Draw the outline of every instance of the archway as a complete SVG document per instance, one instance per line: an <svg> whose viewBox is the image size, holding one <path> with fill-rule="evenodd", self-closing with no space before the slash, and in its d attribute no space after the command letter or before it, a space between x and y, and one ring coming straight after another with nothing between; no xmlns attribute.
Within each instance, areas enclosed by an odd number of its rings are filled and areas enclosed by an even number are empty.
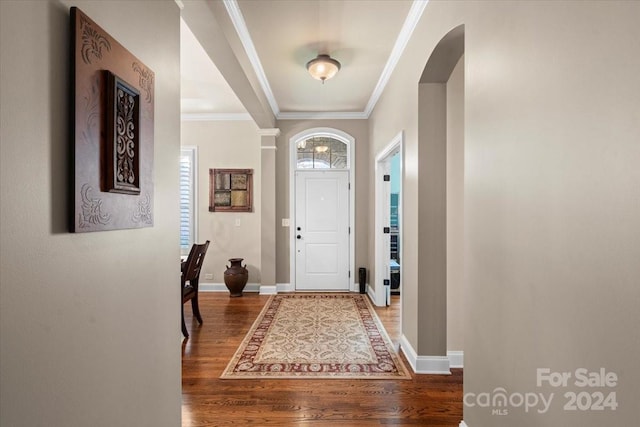
<svg viewBox="0 0 640 427"><path fill-rule="evenodd" d="M447 247L448 243L447 228L448 219L447 204L448 122L447 83L464 53L464 25L460 25L447 33L438 44L429 58L419 81L418 159L419 169L418 198L419 234L418 253L419 261L418 270L418 345L415 366L417 372L447 374L451 365L447 352L447 286L448 282L447 269Z"/></svg>

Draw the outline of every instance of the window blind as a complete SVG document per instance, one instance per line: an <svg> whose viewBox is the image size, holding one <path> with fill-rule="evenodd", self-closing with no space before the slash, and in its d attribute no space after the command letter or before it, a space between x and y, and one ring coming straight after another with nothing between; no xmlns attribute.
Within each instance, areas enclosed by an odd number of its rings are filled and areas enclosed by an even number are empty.
<svg viewBox="0 0 640 427"><path fill-rule="evenodd" d="M180 239L181 253L188 254L192 245L195 240L195 234L196 222L195 217L196 207L195 162L195 148L181 148L180 165Z"/></svg>

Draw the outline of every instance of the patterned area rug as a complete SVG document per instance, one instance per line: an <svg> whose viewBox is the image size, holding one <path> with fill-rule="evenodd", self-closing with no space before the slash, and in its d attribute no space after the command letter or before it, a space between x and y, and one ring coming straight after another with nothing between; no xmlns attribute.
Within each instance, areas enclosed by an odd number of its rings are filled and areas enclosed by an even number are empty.
<svg viewBox="0 0 640 427"><path fill-rule="evenodd" d="M366 296L358 294L288 294L271 297L220 378L246 379L265 378L407 379L411 378L396 352Z"/></svg>

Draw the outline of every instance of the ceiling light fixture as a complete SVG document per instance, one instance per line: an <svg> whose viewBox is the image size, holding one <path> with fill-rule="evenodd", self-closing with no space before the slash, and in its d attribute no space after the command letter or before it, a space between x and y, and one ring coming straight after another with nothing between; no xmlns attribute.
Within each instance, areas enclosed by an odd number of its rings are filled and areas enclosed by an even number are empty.
<svg viewBox="0 0 640 427"><path fill-rule="evenodd" d="M325 54L319 54L316 58L310 61L306 65L306 67L312 77L319 80L321 80L324 85L325 80L329 79L335 76L342 66L338 61Z"/></svg>
<svg viewBox="0 0 640 427"><path fill-rule="evenodd" d="M315 151L319 153L323 153L328 151L329 147L325 145L315 146Z"/></svg>

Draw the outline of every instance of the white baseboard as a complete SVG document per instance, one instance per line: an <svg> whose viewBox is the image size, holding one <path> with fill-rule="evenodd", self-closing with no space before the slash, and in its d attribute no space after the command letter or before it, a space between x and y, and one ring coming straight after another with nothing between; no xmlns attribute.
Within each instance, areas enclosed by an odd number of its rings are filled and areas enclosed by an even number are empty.
<svg viewBox="0 0 640 427"><path fill-rule="evenodd" d="M450 368L463 368L464 366L463 359L464 361L464 352L462 351L448 351L447 354L448 359L449 357Z"/></svg>
<svg viewBox="0 0 640 427"><path fill-rule="evenodd" d="M386 289L379 290L377 293L372 287L367 284L367 293L369 297L374 304L376 306L381 307L386 306L386 295L385 293Z"/></svg>
<svg viewBox="0 0 640 427"><path fill-rule="evenodd" d="M418 356L416 352L403 334L400 340L400 348L410 364L415 374L426 374L449 375L451 374L450 369L449 358L446 356Z"/></svg>
<svg viewBox="0 0 640 427"><path fill-rule="evenodd" d="M243 291L244 292L259 292L260 294L267 295L276 294L280 292L294 292L295 290L292 285L288 283L272 285L262 285L258 283L247 283ZM199 290L203 292L228 292L227 286L223 283L201 282L199 285Z"/></svg>
<svg viewBox="0 0 640 427"><path fill-rule="evenodd" d="M295 292L295 287L290 283L279 283L275 286L277 286L277 291L278 293L283 292Z"/></svg>
<svg viewBox="0 0 640 427"><path fill-rule="evenodd" d="M287 283L279 284L281 283L277 284L277 291L278 293L283 292L296 292L295 286L289 283ZM352 284L350 288L346 291L350 292L357 293L359 292L359 284ZM338 292L344 292L342 290ZM332 291L326 291L329 292L334 292ZM305 291L308 292L310 291Z"/></svg>
<svg viewBox="0 0 640 427"><path fill-rule="evenodd" d="M260 285L259 294L262 295L274 295L278 293L277 289L277 285Z"/></svg>
<svg viewBox="0 0 640 427"><path fill-rule="evenodd" d="M366 293L369 297L370 301L372 301L374 305L378 306L378 302L374 291L370 286L367 286Z"/></svg>
<svg viewBox="0 0 640 427"><path fill-rule="evenodd" d="M247 283L243 291L244 292L258 292L263 295L270 295L289 292L295 292L295 287L289 283L279 283L275 285L262 285L258 283ZM223 283L201 282L199 285L199 290L203 292L228 292L227 286ZM371 287L367 286L367 293L375 305L380 305L384 306L385 302L383 297L381 304L376 298L376 296ZM359 292L359 284L356 284L357 287L352 288L350 292Z"/></svg>
<svg viewBox="0 0 640 427"><path fill-rule="evenodd" d="M356 282L352 284L351 292L354 292L359 293L360 291L360 286L358 282ZM365 294L367 294L370 288L368 283L366 283L365 286Z"/></svg>
<svg viewBox="0 0 640 427"><path fill-rule="evenodd" d="M447 356L418 356L416 362L416 373L421 374L451 375L449 360Z"/></svg>
<svg viewBox="0 0 640 427"><path fill-rule="evenodd" d="M221 283L201 282L199 285L199 291L206 292L229 292L229 291L225 284ZM247 283L243 291L244 292L259 292L261 284L255 283Z"/></svg>

